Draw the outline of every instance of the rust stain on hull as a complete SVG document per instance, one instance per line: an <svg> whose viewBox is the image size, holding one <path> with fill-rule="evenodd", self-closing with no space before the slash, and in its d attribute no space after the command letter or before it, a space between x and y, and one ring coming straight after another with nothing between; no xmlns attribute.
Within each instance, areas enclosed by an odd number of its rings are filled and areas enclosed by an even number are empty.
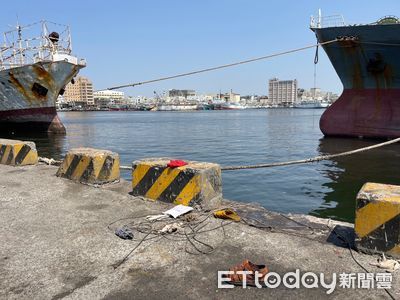
<svg viewBox="0 0 400 300"><path fill-rule="evenodd" d="M364 88L364 84L362 76L361 67L360 62L356 62L353 69L353 87L356 89L360 89Z"/></svg>
<svg viewBox="0 0 400 300"><path fill-rule="evenodd" d="M49 73L43 66L38 64L31 65L33 70L37 76L37 77L41 82L45 82L49 84L49 86L55 86L54 81L50 74ZM51 62L49 65L49 68L51 68Z"/></svg>
<svg viewBox="0 0 400 300"><path fill-rule="evenodd" d="M62 61L50 62L42 62L15 68L1 72L1 77L0 92L5 101L0 101L0 131L3 127L12 130L13 128L21 130L45 131L55 133L65 133L65 129L57 115L55 107L55 102L60 91L79 71L82 65L74 65L70 63Z"/></svg>
<svg viewBox="0 0 400 300"><path fill-rule="evenodd" d="M17 79L13 73L9 72L9 77L12 84L20 93L24 95L25 99L32 104L34 103L39 104L43 103L44 100L46 100L46 96L43 96L35 93L30 89L25 88L21 82Z"/></svg>
<svg viewBox="0 0 400 300"><path fill-rule="evenodd" d="M19 92L23 94L26 99L30 102L33 100L31 94L27 92L25 88L14 75L13 73L9 72L9 76L11 83Z"/></svg>

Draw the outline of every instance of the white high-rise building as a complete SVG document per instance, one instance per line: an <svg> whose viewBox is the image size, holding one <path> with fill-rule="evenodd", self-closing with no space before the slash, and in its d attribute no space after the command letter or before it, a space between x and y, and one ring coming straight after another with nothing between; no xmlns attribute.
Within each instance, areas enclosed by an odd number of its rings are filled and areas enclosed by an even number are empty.
<svg viewBox="0 0 400 300"><path fill-rule="evenodd" d="M269 80L269 102L274 105L283 106L289 106L295 104L297 101L297 79L291 80L279 80L278 78L274 78Z"/></svg>

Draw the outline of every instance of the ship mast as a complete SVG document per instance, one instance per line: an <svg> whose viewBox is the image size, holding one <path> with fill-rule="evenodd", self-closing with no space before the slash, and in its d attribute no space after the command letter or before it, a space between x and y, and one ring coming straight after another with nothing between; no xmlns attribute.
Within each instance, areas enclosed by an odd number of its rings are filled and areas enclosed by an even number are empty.
<svg viewBox="0 0 400 300"><path fill-rule="evenodd" d="M70 30L70 26L67 26L67 31L68 35L67 39L68 37L68 46L67 48L69 49L69 53L72 52L72 42Z"/></svg>
<svg viewBox="0 0 400 300"><path fill-rule="evenodd" d="M318 15L317 28L322 28L322 16L321 9L318 9Z"/></svg>
<svg viewBox="0 0 400 300"><path fill-rule="evenodd" d="M24 56L23 52L24 52L22 45L22 27L21 27L18 22L17 25L18 39L19 54L20 60L20 65L23 65L24 63Z"/></svg>

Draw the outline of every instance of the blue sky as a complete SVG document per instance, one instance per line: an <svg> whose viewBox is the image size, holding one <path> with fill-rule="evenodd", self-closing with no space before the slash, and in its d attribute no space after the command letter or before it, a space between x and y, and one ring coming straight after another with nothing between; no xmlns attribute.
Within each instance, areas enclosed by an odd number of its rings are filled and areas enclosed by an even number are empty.
<svg viewBox="0 0 400 300"><path fill-rule="evenodd" d="M317 13L318 8L322 9L323 15L343 14L346 20L353 23L365 23L372 22L385 15L400 15L400 0L382 1L351 1L347 0L321 1L213 0L191 1L187 0L109 1L94 0L44 1L18 0L20 1L7 1L0 13L2 31L8 30L8 25L16 23L17 15L21 24L26 24L42 19L71 25L74 50L75 54L86 59L88 64L81 74L89 77L97 89L205 68L309 45L315 42L315 37L309 29L309 16ZM129 95L152 95L154 90L160 93L164 90L175 88L180 89L194 89L199 92L233 91L243 94L267 94L267 82L269 78L276 77L283 79L297 78L301 87L308 88L313 87L313 62L315 50L311 49L303 52L232 68L123 90ZM326 55L321 50L317 73L317 85L325 90L341 92L342 86Z"/></svg>

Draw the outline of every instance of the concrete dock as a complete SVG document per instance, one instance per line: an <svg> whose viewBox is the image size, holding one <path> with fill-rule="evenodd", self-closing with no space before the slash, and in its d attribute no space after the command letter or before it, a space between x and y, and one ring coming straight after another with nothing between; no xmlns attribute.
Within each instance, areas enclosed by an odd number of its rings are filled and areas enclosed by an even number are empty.
<svg viewBox="0 0 400 300"><path fill-rule="evenodd" d="M352 225L301 215L288 216L267 211L255 205L246 205L227 201L222 205L234 207L245 222L235 223L214 218L210 213L196 211L191 214L193 219L202 219L203 232L197 237L215 250L206 252L208 246L197 244L206 254L201 254L181 235L179 239L173 234L143 241L122 264L121 260L143 239L143 233L133 231L134 240L122 240L113 233L116 228L129 223L143 220L145 216L159 214L173 206L162 202L152 202L130 195L131 183L123 180L117 184L98 188L77 183L55 176L58 167L43 165L16 167L0 165L0 299L129 299L233 299L262 298L317 299L321 298L342 299L390 299L384 289L344 288L339 286L339 273L366 273L352 257L347 245L336 232L352 242ZM282 275L291 271L323 273L329 282L335 272L338 278L335 290L328 296L325 287L290 289L282 285L277 288L238 287L220 290L217 285L217 271L226 271L246 259L258 264L266 264L269 270ZM376 263L378 256L367 255L353 251L354 258L371 273L383 273L386 271L370 264ZM398 271L393 273L390 293L396 298L400 298L400 284ZM192 222L187 216L185 222Z"/></svg>

